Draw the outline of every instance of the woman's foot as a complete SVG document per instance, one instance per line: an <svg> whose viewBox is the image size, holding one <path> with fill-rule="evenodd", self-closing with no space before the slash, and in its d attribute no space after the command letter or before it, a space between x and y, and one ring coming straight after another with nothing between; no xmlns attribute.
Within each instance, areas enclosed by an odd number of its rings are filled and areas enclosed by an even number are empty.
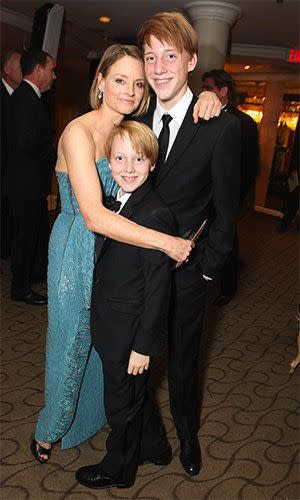
<svg viewBox="0 0 300 500"><path fill-rule="evenodd" d="M40 441L33 439L30 448L32 453L34 457L39 463L44 464L48 462L50 458L52 449L52 447L51 443L44 443Z"/></svg>

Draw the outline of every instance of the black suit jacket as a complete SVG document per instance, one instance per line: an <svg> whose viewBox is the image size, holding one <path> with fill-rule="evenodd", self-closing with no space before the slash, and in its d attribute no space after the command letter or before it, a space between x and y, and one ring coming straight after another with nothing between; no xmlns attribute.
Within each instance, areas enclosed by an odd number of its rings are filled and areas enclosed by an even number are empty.
<svg viewBox="0 0 300 500"><path fill-rule="evenodd" d="M239 208L240 172L239 166L240 160L240 125L238 120L228 113L221 114L219 118L214 118L208 121L201 120L195 125L193 121L192 110L198 97L194 96L166 161L161 168L155 184L155 189L172 211L177 222L180 235L184 235L188 230L198 228L204 219L209 218L208 228L203 237L198 243L189 262L188 267L199 267L204 275L213 278L221 268L232 247L236 225L236 220ZM140 119L151 128L155 106L155 99L151 104L147 114Z"/></svg>
<svg viewBox="0 0 300 500"><path fill-rule="evenodd" d="M10 199L29 200L43 200L50 190L50 186L51 172L54 167L56 159L56 154L53 147L51 129L49 117L43 102L37 95L31 86L24 80L11 96L11 115L9 131L9 144L8 165L7 185L8 195Z"/></svg>
<svg viewBox="0 0 300 500"><path fill-rule="evenodd" d="M1 188L2 194L4 191L4 183L5 175L7 170L8 152L8 125L10 116L10 112L9 107L11 97L5 86L1 80Z"/></svg>
<svg viewBox="0 0 300 500"><path fill-rule="evenodd" d="M152 356L160 354L167 327L172 262L163 252L135 247L98 236L96 244L97 260L94 273L91 313L91 327L93 344L102 357L114 361L127 361L132 349L139 353ZM153 190L149 180L133 193L119 214L144 226L171 234L175 233L175 223L172 213Z"/></svg>
<svg viewBox="0 0 300 500"><path fill-rule="evenodd" d="M232 114L240 121L241 129L241 147L240 170L241 179L240 192L240 199L242 203L254 182L258 171L259 159L259 143L257 126L254 120L250 116L236 108L229 103L223 110Z"/></svg>

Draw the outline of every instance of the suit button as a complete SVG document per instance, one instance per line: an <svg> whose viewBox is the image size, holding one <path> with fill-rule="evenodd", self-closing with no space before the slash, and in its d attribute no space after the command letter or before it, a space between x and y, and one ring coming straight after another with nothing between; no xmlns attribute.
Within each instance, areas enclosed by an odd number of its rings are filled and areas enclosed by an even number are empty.
<svg viewBox="0 0 300 500"><path fill-rule="evenodd" d="M95 280L95 284L98 284L100 282L99 278L96 278Z"/></svg>

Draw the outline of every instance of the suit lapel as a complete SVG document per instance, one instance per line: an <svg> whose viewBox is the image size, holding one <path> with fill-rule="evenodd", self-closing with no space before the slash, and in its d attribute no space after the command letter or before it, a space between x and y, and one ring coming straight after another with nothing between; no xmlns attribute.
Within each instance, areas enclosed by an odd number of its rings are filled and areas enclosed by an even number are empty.
<svg viewBox="0 0 300 500"><path fill-rule="evenodd" d="M176 137L167 159L164 165L160 169L156 182L156 186L160 184L162 181L170 172L175 165L178 159L187 148L200 127L202 127L205 123L204 119L200 119L196 125L194 122L192 113L194 105L197 100L197 96L194 96L188 109L184 119Z"/></svg>
<svg viewBox="0 0 300 500"><path fill-rule="evenodd" d="M132 200L131 200L133 195L130 196L130 197L122 208L119 214L129 219L130 219L133 213L132 204Z"/></svg>
<svg viewBox="0 0 300 500"><path fill-rule="evenodd" d="M152 188L151 184L148 179L142 186L135 191L133 193L122 208L119 214L127 218L127 219L131 219L134 213L134 206L140 203L141 201ZM97 238L95 248L95 262L97 262L99 258L101 258L108 246L112 240L99 235Z"/></svg>
<svg viewBox="0 0 300 500"><path fill-rule="evenodd" d="M132 217L134 210L134 206L140 203L141 201L145 196L152 188L151 184L149 180L146 181L146 182L135 191L132 194L120 211L120 215L121 215L129 219Z"/></svg>

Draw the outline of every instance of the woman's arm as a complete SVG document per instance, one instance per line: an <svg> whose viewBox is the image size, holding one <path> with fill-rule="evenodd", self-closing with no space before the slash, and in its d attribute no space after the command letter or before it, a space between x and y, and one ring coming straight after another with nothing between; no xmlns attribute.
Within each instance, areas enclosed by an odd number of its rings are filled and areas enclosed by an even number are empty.
<svg viewBox="0 0 300 500"><path fill-rule="evenodd" d="M90 133L78 122L68 126L64 132L61 141L61 147L67 165L70 181L81 212L88 229L124 243L131 244L141 247L164 251L167 255L178 262L182 262L187 259L192 248L192 244L189 240L185 240L146 228L110 211L103 206L102 201L103 197L97 171L95 167L95 159L94 143Z"/></svg>

